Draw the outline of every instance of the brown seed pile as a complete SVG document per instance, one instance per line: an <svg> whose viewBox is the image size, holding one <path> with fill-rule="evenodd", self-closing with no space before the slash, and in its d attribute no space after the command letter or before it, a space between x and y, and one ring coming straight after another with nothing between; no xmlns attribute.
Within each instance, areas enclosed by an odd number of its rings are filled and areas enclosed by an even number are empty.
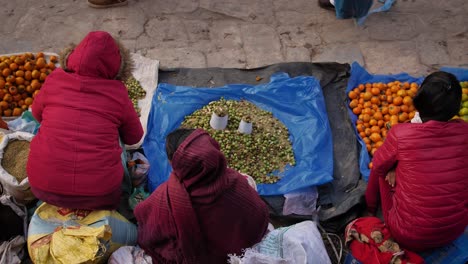
<svg viewBox="0 0 468 264"><path fill-rule="evenodd" d="M20 182L27 177L26 166L30 149L30 142L25 140L13 140L9 142L4 151L3 158L1 162L2 167L11 175L16 178L18 182Z"/></svg>

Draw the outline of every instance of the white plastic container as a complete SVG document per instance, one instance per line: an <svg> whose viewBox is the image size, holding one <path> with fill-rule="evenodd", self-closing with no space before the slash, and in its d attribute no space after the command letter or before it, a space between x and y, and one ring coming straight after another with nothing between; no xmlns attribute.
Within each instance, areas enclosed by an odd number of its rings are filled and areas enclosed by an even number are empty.
<svg viewBox="0 0 468 264"><path fill-rule="evenodd" d="M223 117L218 116L215 112L213 112L210 121L210 125L213 129L218 130L223 130L227 127L228 121L228 115L222 116Z"/></svg>
<svg viewBox="0 0 468 264"><path fill-rule="evenodd" d="M243 120L241 120L239 124L238 131L243 134L251 134L253 129L253 125L252 122L247 122Z"/></svg>

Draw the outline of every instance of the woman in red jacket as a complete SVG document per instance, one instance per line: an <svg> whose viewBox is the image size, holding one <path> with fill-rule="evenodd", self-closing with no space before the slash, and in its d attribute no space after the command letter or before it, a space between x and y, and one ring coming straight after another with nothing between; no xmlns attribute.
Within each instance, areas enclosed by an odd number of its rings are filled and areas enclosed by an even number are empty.
<svg viewBox="0 0 468 264"><path fill-rule="evenodd" d="M151 255L154 263L227 263L228 254L241 254L243 249L248 248L261 241L267 230L268 222L268 208L257 193L249 184L243 175L227 167L226 159L220 149L219 144L205 131L200 129L194 130L180 129L168 134L166 141L166 151L173 170L168 180L157 188L149 198L139 204L135 209L135 215L138 221L138 242L147 254Z"/></svg>
<svg viewBox="0 0 468 264"><path fill-rule="evenodd" d="M451 74L444 72L435 72L425 79L414 99L414 104L420 115L423 123L417 124L407 123L396 125L390 130L384 143L374 155L372 168L366 193L366 198L368 210L371 215L375 214L378 203L380 197L384 219L392 235L401 246L410 250L421 251L432 249L449 244L463 233L468 223L468 124L461 119L451 120L453 116L457 114L460 108L462 91L458 80ZM387 175L391 170L395 170L395 182L391 179L393 175Z"/></svg>
<svg viewBox="0 0 468 264"><path fill-rule="evenodd" d="M122 82L132 69L128 53L107 32L91 32L74 48L70 49L62 57L62 68L58 68L49 75L35 99L32 108L33 115L41 124L39 131L31 142L27 170L32 192L40 200L59 207L96 210L117 208L120 202L121 188L124 170L121 160L122 149L119 143L119 137L126 144L134 144L139 142L143 135L142 126L130 100L126 88Z"/></svg>

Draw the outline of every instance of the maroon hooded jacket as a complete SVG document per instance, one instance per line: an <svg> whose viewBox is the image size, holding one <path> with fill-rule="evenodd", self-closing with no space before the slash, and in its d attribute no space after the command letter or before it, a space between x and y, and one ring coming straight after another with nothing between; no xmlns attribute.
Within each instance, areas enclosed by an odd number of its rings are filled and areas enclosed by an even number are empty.
<svg viewBox="0 0 468 264"><path fill-rule="evenodd" d="M378 205L379 195L379 177L384 178L390 169L396 168L396 183L393 195L390 195L392 205L388 212L384 212L385 222L395 240L405 248L415 251L427 250L445 245L451 242L463 233L468 223L468 124L460 119L447 122L430 121L419 124L406 123L397 125L390 130L384 143L373 156L373 165L366 194L367 205L370 212L375 212Z"/></svg>
<svg viewBox="0 0 468 264"><path fill-rule="evenodd" d="M119 46L107 32L91 32L81 42L65 59L67 72L59 67L49 75L35 99L32 108L33 115L41 124L38 134L32 139L27 167L29 182L36 197L59 207L80 207L77 209L114 209L118 204L121 184L124 172L121 160L122 149L119 144L119 136L125 144L135 144L142 138L143 132L139 119L128 96L126 88L122 82L115 79L124 64ZM90 196L94 199L85 199Z"/></svg>
<svg viewBox="0 0 468 264"><path fill-rule="evenodd" d="M243 249L250 247L261 241L267 230L268 222L268 209L257 193L248 183L244 176L234 170L227 168L227 162L219 147L218 143L203 130L198 129L189 135L177 149L172 160L173 171L168 180L157 188L148 199L142 202L136 207L134 212L139 224L138 231L138 243L153 259L153 263L227 263L228 254L241 254Z"/></svg>

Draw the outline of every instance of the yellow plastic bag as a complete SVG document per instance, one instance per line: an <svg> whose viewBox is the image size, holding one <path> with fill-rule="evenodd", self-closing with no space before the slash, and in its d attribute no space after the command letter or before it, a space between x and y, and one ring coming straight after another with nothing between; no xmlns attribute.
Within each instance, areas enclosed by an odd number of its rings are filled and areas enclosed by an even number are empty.
<svg viewBox="0 0 468 264"><path fill-rule="evenodd" d="M32 218L29 228L27 243L30 256L32 261L37 264L61 263L65 264L84 263L105 263L112 252L125 245L136 245L137 231L136 226L129 222L116 211L97 211L75 210L60 208L43 203L36 211Z"/></svg>

